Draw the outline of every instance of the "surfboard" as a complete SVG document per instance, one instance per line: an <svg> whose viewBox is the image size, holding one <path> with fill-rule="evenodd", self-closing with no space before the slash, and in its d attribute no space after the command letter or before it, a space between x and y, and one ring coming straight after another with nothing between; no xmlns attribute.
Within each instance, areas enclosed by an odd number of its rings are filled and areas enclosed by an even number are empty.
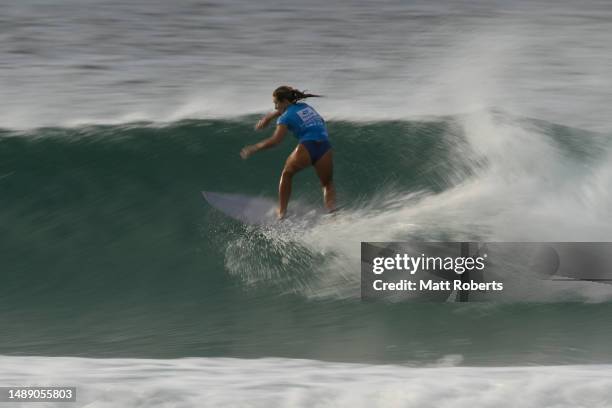
<svg viewBox="0 0 612 408"><path fill-rule="evenodd" d="M278 205L278 201L267 197L245 195L241 194L202 191L203 198L214 208L231 218L242 222L249 225L268 225L278 223L276 212ZM322 209L317 209L292 201L289 206L287 217L282 220L283 222L288 221L309 224L313 224L319 221L326 212Z"/></svg>

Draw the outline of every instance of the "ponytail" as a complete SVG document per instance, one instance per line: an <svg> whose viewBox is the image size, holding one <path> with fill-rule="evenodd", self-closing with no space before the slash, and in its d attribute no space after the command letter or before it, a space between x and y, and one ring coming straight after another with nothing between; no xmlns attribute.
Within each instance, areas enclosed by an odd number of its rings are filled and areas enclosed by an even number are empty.
<svg viewBox="0 0 612 408"><path fill-rule="evenodd" d="M294 103L300 100L305 99L311 97L321 97L321 95L306 93L306 91L301 91L297 89L287 86L278 87L273 93L273 96L280 100L287 100L292 103Z"/></svg>
<svg viewBox="0 0 612 408"><path fill-rule="evenodd" d="M300 100L305 99L311 97L320 97L320 95L306 93L306 89L305 91L300 91L296 89L295 88L292 92L293 100L296 102Z"/></svg>

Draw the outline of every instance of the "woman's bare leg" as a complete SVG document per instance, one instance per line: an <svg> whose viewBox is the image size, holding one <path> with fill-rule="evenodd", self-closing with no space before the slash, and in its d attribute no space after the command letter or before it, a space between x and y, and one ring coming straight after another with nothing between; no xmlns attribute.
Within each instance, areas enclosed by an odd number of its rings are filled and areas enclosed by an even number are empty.
<svg viewBox="0 0 612 408"><path fill-rule="evenodd" d="M293 175L311 164L310 156L306 148L299 144L290 155L287 160L282 172L279 185L279 200L278 217L281 218L285 216L289 200L291 194L292 180Z"/></svg>
<svg viewBox="0 0 612 408"><path fill-rule="evenodd" d="M335 211L336 207L336 194L333 182L333 155L332 150L329 150L316 162L314 166L321 183L323 190L324 206L331 212Z"/></svg>

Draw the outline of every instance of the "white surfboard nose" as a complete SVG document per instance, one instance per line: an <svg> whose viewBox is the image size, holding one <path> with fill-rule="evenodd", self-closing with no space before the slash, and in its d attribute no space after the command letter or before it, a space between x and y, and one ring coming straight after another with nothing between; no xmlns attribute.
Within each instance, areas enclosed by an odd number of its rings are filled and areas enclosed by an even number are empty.
<svg viewBox="0 0 612 408"><path fill-rule="evenodd" d="M250 225L265 225L277 222L276 210L278 205L277 201L267 197L251 196L240 194L202 191L203 198L213 207L230 217ZM315 223L324 213L322 209L318 210L312 207L306 206L296 202L291 202L290 205L287 218L303 220L308 222L308 224Z"/></svg>

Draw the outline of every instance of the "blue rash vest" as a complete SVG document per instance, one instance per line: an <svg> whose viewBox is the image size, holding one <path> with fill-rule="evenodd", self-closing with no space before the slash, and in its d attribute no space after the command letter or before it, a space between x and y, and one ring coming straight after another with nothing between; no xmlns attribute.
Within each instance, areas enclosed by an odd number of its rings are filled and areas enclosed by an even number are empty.
<svg viewBox="0 0 612 408"><path fill-rule="evenodd" d="M286 125L291 132L297 137L299 143L306 141L328 141L328 135L324 120L312 107L307 104L302 102L298 102L290 105L281 116L277 119L277 125Z"/></svg>

